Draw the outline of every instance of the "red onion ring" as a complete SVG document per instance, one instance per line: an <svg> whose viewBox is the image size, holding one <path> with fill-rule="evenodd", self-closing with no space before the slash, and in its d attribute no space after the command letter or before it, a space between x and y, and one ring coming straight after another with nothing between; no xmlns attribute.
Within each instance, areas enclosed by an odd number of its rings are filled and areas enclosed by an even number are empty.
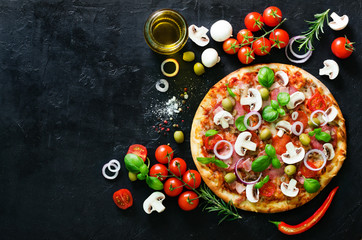
<svg viewBox="0 0 362 240"><path fill-rule="evenodd" d="M249 113L245 115L244 122L245 127L249 130L255 130L259 128L261 124L262 120L260 113L256 111L253 111L249 112ZM257 124L253 127L252 127L247 124L247 120L248 120L250 116L252 116L253 115L257 115L259 120L258 124Z"/></svg>
<svg viewBox="0 0 362 240"><path fill-rule="evenodd" d="M304 165L309 169L313 171L318 171L322 169L323 169L326 164L327 160L325 155L321 150L315 149L313 149L309 151L305 154L304 161ZM317 168L312 168L312 167L308 165L307 161L309 154L311 154L312 153L317 153L321 155L322 157L324 162L323 163L321 167Z"/></svg>
<svg viewBox="0 0 362 240"><path fill-rule="evenodd" d="M307 37L303 36L296 36L291 38L288 44L285 48L285 53L288 60L294 63L303 63L305 62L311 57L312 53L312 46L310 40L308 43L308 52L302 55L297 54L293 51L292 46L295 40L299 39L303 39ZM301 60L295 60L290 58L288 54L288 47L293 56L299 59Z"/></svg>
<svg viewBox="0 0 362 240"><path fill-rule="evenodd" d="M228 159L232 156L233 152L233 147L231 143L225 140L221 140L217 142L214 147L214 153L218 159L224 160ZM217 148L220 143L225 143L229 145L230 150L228 154L224 155L219 154L217 150Z"/></svg>
<svg viewBox="0 0 362 240"><path fill-rule="evenodd" d="M313 116L317 113L322 113L324 117L324 121L325 120L320 126L322 126L326 125L329 121L328 116L325 112L326 111L320 110L315 110L310 116L310 120L311 120L313 124L317 125L319 124L316 124L313 120Z"/></svg>
<svg viewBox="0 0 362 240"><path fill-rule="evenodd" d="M235 166L235 167L234 171L236 176L237 176L237 179L241 182L247 185L252 184L253 184L257 183L260 179L262 175L262 174L261 172L259 176L256 180L248 182L242 179L239 174L237 168L238 170L238 166L241 161L245 159L244 158L240 158L237 162Z"/></svg>
<svg viewBox="0 0 362 240"><path fill-rule="evenodd" d="M298 136L302 134L304 129L304 126L302 122L298 121L296 121L296 123L295 121L291 127L291 129L294 135ZM297 132L296 127L299 126L300 126L300 130L301 131Z"/></svg>

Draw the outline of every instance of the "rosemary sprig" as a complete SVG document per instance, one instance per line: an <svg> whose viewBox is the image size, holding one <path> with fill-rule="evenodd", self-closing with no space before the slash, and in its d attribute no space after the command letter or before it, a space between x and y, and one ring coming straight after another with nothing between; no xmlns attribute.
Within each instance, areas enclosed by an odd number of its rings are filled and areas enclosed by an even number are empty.
<svg viewBox="0 0 362 240"><path fill-rule="evenodd" d="M299 52L304 46L306 52L308 49L309 51L314 50L313 45L313 41L314 35L317 40L321 39L319 37L320 32L324 33L323 28L325 19L329 24L328 15L330 9L329 9L325 11L326 12L316 14L314 15L315 19L314 21L306 21L309 25L309 27L307 31L302 32L302 36L306 37L301 39L295 40L300 44L298 48ZM310 49L309 44L310 42L311 47Z"/></svg>

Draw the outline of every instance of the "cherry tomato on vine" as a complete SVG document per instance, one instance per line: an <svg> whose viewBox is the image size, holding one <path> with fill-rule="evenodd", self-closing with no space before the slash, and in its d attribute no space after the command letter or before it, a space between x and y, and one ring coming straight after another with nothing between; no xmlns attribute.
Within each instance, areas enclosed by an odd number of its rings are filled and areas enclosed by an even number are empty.
<svg viewBox="0 0 362 240"><path fill-rule="evenodd" d="M175 178L168 178L164 184L164 190L165 194L171 197L174 197L178 195L182 192L183 188L183 184L179 179Z"/></svg>
<svg viewBox="0 0 362 240"><path fill-rule="evenodd" d="M143 161L145 161L147 156L147 151L146 147L142 146L144 145L136 144L134 144L130 146L128 150L127 154L132 153L137 155L143 159Z"/></svg>
<svg viewBox="0 0 362 240"><path fill-rule="evenodd" d="M184 182L189 185L185 185L185 187L188 189L192 189L188 186L190 186L195 189L199 187L201 183L201 177L198 171L194 170L189 170L185 172L182 177L183 182Z"/></svg>
<svg viewBox="0 0 362 240"><path fill-rule="evenodd" d="M246 28L253 32L255 32L259 30L263 27L264 23L263 18L260 13L254 12L248 13L244 20L244 25L245 23Z"/></svg>
<svg viewBox="0 0 362 240"><path fill-rule="evenodd" d="M271 44L269 40L263 37L262 37L253 42L252 47L256 55L263 56L269 53L271 48Z"/></svg>
<svg viewBox="0 0 362 240"><path fill-rule="evenodd" d="M282 14L281 10L277 7L273 6L270 6L264 10L263 15L264 22L267 26L274 27L278 25L281 22L282 18Z"/></svg>
<svg viewBox="0 0 362 240"><path fill-rule="evenodd" d="M277 29L271 33L269 37L269 39L272 45L272 47L276 47L279 49L286 47L289 41L289 35L285 30L281 29Z"/></svg>
<svg viewBox="0 0 362 240"><path fill-rule="evenodd" d="M113 199L115 203L118 207L122 209L126 209L132 206L133 204L133 200L131 192L127 189L121 189L117 191L113 194Z"/></svg>
<svg viewBox="0 0 362 240"><path fill-rule="evenodd" d="M186 171L187 169L187 165L185 161L181 158L175 158L171 160L169 164L169 170L174 174L179 177L183 175Z"/></svg>
<svg viewBox="0 0 362 240"><path fill-rule="evenodd" d="M197 194L195 192L191 191L185 191L180 195L178 199L178 203L181 209L185 211L189 211L193 210L198 206L199 202L199 198Z"/></svg>
<svg viewBox="0 0 362 240"><path fill-rule="evenodd" d="M230 38L226 40L225 40L223 44L223 50L228 54L232 55L237 53L240 48L239 46L239 42L235 39L234 38Z"/></svg>
<svg viewBox="0 0 362 240"><path fill-rule="evenodd" d="M160 180L163 181L167 178L168 174L168 172L167 167L162 164L156 164L152 166L150 170L150 176L156 177Z"/></svg>
<svg viewBox="0 0 362 240"><path fill-rule="evenodd" d="M334 55L342 59L347 58L351 55L354 50L353 43L350 42L347 38L348 37L340 37L338 38L337 38L332 42L331 49Z"/></svg>
<svg viewBox="0 0 362 240"><path fill-rule="evenodd" d="M249 64L254 61L255 57L254 56L254 52L250 47L246 46L242 47L241 47L238 53L238 58L241 63L245 64Z"/></svg>
<svg viewBox="0 0 362 240"><path fill-rule="evenodd" d="M173 151L171 147L167 145L161 145L156 149L155 153L155 157L157 161L164 164L168 163L168 159L167 155L169 155L172 160L173 156Z"/></svg>
<svg viewBox="0 0 362 240"><path fill-rule="evenodd" d="M244 45L246 46L250 45L250 42L253 41L253 35L251 31L247 29L243 29L239 31L237 35L237 39L240 44L246 44L248 45Z"/></svg>

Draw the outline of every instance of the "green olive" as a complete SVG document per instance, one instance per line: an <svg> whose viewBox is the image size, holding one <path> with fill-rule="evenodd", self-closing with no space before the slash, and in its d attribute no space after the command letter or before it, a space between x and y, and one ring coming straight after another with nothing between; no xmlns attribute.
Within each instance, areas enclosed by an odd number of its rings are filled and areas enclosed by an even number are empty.
<svg viewBox="0 0 362 240"><path fill-rule="evenodd" d="M177 144L178 143L183 143L184 141L184 134L183 132L179 130L180 131L175 131L174 134L174 138Z"/></svg>
<svg viewBox="0 0 362 240"><path fill-rule="evenodd" d="M318 127L320 124L320 120L317 118L313 118L313 121L317 124L314 124L309 118L308 123L308 125L311 127Z"/></svg>
<svg viewBox="0 0 362 240"><path fill-rule="evenodd" d="M231 100L228 98L226 98L222 100L222 105L225 110L229 112L231 112L233 108L233 104Z"/></svg>
<svg viewBox="0 0 362 240"><path fill-rule="evenodd" d="M268 100L269 98L269 90L266 88L261 88L259 91L263 100Z"/></svg>
<svg viewBox="0 0 362 240"><path fill-rule="evenodd" d="M299 139L302 144L302 145L307 146L309 145L311 140L309 136L307 135L309 134L304 134L304 133L300 135L299 138Z"/></svg>
<svg viewBox="0 0 362 240"><path fill-rule="evenodd" d="M234 173L230 172L231 173L227 173L224 177L225 182L230 183L234 182L236 179L236 175Z"/></svg>
<svg viewBox="0 0 362 240"><path fill-rule="evenodd" d="M137 179L137 174L135 173L129 172L128 175L130 180L132 181L136 181Z"/></svg>
<svg viewBox="0 0 362 240"><path fill-rule="evenodd" d="M196 64L195 62L194 69L195 74L199 76L205 73L205 69L203 65L199 62L197 62Z"/></svg>
<svg viewBox="0 0 362 240"><path fill-rule="evenodd" d="M267 140L271 138L272 134L269 128L265 128L261 130L260 135L260 139L263 140Z"/></svg>
<svg viewBox="0 0 362 240"><path fill-rule="evenodd" d="M288 176L289 174L289 176L294 174L296 171L296 166L294 165L289 165L285 167L284 171Z"/></svg>
<svg viewBox="0 0 362 240"><path fill-rule="evenodd" d="M194 52L190 51L186 51L188 52L184 52L183 55L183 60L187 62L190 62L194 60L195 59L195 55Z"/></svg>

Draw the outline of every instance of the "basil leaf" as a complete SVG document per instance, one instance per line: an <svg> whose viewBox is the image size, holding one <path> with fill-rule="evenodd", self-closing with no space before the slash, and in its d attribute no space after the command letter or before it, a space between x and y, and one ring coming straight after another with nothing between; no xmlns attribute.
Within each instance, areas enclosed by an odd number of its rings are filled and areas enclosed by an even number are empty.
<svg viewBox="0 0 362 240"><path fill-rule="evenodd" d="M145 180L147 175L140 173L138 174L137 175L137 179L141 180Z"/></svg>
<svg viewBox="0 0 362 240"><path fill-rule="evenodd" d="M140 173L144 175L147 175L149 171L149 170L146 164L143 164L140 168Z"/></svg>
<svg viewBox="0 0 362 240"><path fill-rule="evenodd" d="M255 172L261 172L268 168L271 163L271 158L269 156L265 155L258 158L254 161L252 163L252 170Z"/></svg>
<svg viewBox="0 0 362 240"><path fill-rule="evenodd" d="M205 134L206 137L213 136L219 133L218 132L218 131L213 129L209 129L211 130L208 130Z"/></svg>
<svg viewBox="0 0 362 240"><path fill-rule="evenodd" d="M267 144L265 147L265 153L270 157L274 157L276 155L276 151L274 147L270 144Z"/></svg>
<svg viewBox="0 0 362 240"><path fill-rule="evenodd" d="M267 175L262 181L264 184L268 182L270 178L269 179L269 175Z"/></svg>
<svg viewBox="0 0 362 240"><path fill-rule="evenodd" d="M211 158L203 157L197 157L197 159L200 163L205 164L207 164L215 161L216 160L215 157Z"/></svg>
<svg viewBox="0 0 362 240"><path fill-rule="evenodd" d="M235 125L239 131L243 131L247 130L246 126L244 124L244 120L245 116L241 116L237 118L235 122Z"/></svg>
<svg viewBox="0 0 362 240"><path fill-rule="evenodd" d="M262 116L265 121L272 122L276 120L278 118L279 114L274 108L269 105L270 106L267 106L263 109Z"/></svg>
<svg viewBox="0 0 362 240"><path fill-rule="evenodd" d="M285 110L281 108L280 108L276 110L278 111L277 112L282 116L286 115L285 114Z"/></svg>
<svg viewBox="0 0 362 240"><path fill-rule="evenodd" d="M277 169L279 169L281 166L281 164L278 158L277 157L273 157L272 160L272 166Z"/></svg>
<svg viewBox="0 0 362 240"><path fill-rule="evenodd" d="M271 86L274 82L274 74L273 70L272 70L268 67L261 67L258 73L258 80L261 85L267 88L271 87Z"/></svg>
<svg viewBox="0 0 362 240"><path fill-rule="evenodd" d="M146 174L147 178L146 176L146 182L149 187L155 190L162 190L163 188L163 183L156 177L151 177L147 175Z"/></svg>
<svg viewBox="0 0 362 240"><path fill-rule="evenodd" d="M288 104L290 100L290 96L289 93L283 92L279 92L279 95L278 93L277 99L280 105L283 106L287 105Z"/></svg>
<svg viewBox="0 0 362 240"><path fill-rule="evenodd" d="M310 131L308 134L309 136L313 136L315 134L314 131Z"/></svg>
<svg viewBox="0 0 362 240"><path fill-rule="evenodd" d="M228 84L226 84L227 88L227 90L230 96L232 97L236 97L236 96L228 86Z"/></svg>
<svg viewBox="0 0 362 240"><path fill-rule="evenodd" d="M255 184L254 187L255 189L259 189L265 184L263 182L259 182Z"/></svg>
<svg viewBox="0 0 362 240"><path fill-rule="evenodd" d="M138 156L135 154L130 154L132 153L128 154L127 154L124 159L125 165L128 171L134 173L136 173L140 172L140 167L145 164L144 163L142 159Z"/></svg>
<svg viewBox="0 0 362 240"><path fill-rule="evenodd" d="M271 100L271 107L276 110L280 108L280 107L277 101L273 100Z"/></svg>
<svg viewBox="0 0 362 240"><path fill-rule="evenodd" d="M321 132L321 133L315 135L315 138L320 141L329 142L331 139L331 135L325 132Z"/></svg>
<svg viewBox="0 0 362 240"><path fill-rule="evenodd" d="M216 159L215 158L214 164L215 162L215 165L221 168L226 168L229 166L224 162L220 160Z"/></svg>
<svg viewBox="0 0 362 240"><path fill-rule="evenodd" d="M308 193L314 193L318 191L321 186L319 182L316 179L306 178L303 185L305 189Z"/></svg>

